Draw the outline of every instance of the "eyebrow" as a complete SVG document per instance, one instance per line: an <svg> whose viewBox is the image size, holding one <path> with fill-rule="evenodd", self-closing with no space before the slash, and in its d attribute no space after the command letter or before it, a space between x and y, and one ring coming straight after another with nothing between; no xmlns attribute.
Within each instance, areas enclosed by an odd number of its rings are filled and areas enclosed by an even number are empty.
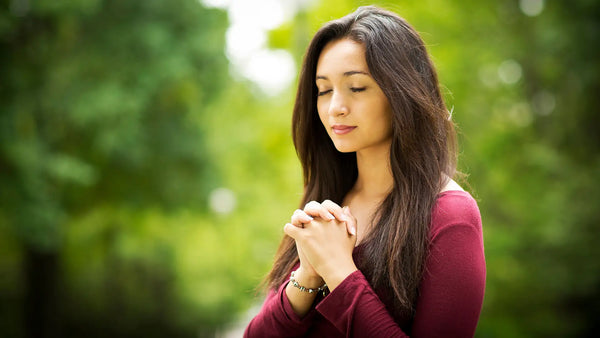
<svg viewBox="0 0 600 338"><path fill-rule="evenodd" d="M343 76L347 77L350 76L359 74L364 75L370 75L366 72L362 71L358 71L354 70L355 71L348 71L343 73ZM325 76L319 75L315 77L317 78L315 79L322 79L327 80L329 79Z"/></svg>

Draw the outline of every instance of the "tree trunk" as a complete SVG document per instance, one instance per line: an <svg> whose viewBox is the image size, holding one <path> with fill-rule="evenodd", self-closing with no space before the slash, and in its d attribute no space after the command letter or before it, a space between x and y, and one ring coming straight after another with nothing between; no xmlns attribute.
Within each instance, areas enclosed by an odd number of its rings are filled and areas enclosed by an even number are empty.
<svg viewBox="0 0 600 338"><path fill-rule="evenodd" d="M30 338L39 338L58 337L59 311L57 300L58 254L55 252L42 252L28 246L25 251L24 268L25 296L24 303L24 329L25 337Z"/></svg>

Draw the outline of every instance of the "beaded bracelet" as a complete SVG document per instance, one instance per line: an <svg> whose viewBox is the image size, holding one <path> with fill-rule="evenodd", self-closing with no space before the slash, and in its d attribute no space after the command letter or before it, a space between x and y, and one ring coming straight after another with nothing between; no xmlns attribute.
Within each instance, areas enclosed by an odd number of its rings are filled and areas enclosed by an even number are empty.
<svg viewBox="0 0 600 338"><path fill-rule="evenodd" d="M297 271L292 271L289 279L293 286L297 288L302 292L307 292L311 294L313 293L320 292L322 291L324 296L326 295L327 288L327 284L326 283L321 286L317 288L306 288L305 286L301 286L295 279L295 272Z"/></svg>

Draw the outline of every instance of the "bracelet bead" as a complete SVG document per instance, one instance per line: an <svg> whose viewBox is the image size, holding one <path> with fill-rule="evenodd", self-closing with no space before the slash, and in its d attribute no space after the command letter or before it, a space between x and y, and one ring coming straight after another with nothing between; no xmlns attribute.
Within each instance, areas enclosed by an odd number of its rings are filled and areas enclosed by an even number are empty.
<svg viewBox="0 0 600 338"><path fill-rule="evenodd" d="M308 288L299 284L295 279L295 272L297 271L292 271L290 277L289 281L290 281L293 287L297 288L302 292L306 292L310 294L319 292L323 291L323 296L325 296L328 289L327 290L327 285L326 283L321 286L317 288Z"/></svg>

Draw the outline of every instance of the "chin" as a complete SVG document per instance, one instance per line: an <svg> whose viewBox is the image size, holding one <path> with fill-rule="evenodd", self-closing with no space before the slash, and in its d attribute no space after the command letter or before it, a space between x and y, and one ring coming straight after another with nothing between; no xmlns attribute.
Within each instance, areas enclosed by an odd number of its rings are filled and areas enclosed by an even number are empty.
<svg viewBox="0 0 600 338"><path fill-rule="evenodd" d="M352 146L348 145L340 144L335 144L334 142L335 149L342 153L348 153L355 152L356 150L356 148Z"/></svg>

